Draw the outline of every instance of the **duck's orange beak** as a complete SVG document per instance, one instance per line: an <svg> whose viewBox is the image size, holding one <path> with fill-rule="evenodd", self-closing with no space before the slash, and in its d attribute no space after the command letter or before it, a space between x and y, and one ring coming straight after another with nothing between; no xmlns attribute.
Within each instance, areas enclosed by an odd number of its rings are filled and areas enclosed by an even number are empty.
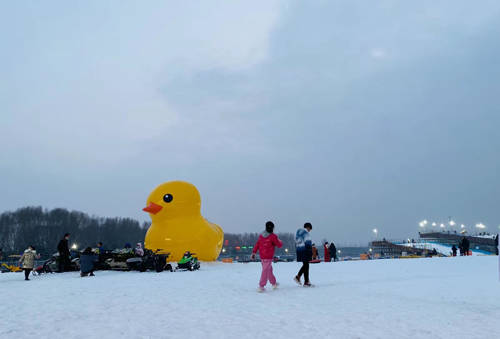
<svg viewBox="0 0 500 339"><path fill-rule="evenodd" d="M152 202L151 202L147 207L143 208L143 211L153 214L156 214L162 210L162 206L156 204Z"/></svg>

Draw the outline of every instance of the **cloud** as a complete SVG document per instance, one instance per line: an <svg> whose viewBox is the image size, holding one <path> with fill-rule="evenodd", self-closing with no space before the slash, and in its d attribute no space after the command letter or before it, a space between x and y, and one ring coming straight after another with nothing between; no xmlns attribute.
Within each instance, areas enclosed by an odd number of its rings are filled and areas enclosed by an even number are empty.
<svg viewBox="0 0 500 339"><path fill-rule="evenodd" d="M151 189L164 180L182 179L194 182L202 193L204 214L230 231L251 231L272 217L281 230L292 231L306 220L314 222L318 238L347 240L368 238L374 225L387 234L406 237L421 219L452 215L457 220L489 215L492 221L498 215L494 202L500 191L495 179L498 167L496 133L497 84L491 79L496 67L499 4L491 1L484 7L460 1L451 8L447 2L425 1L414 4L383 0L372 6L362 1L336 2L147 2L104 3L95 1L78 4L40 4L38 8L4 3L0 15L0 35L9 52L0 54L0 70L6 81L1 81L0 171L5 183L2 207L14 208L28 203L71 207L102 215L117 215L147 218L139 211Z"/></svg>
<svg viewBox="0 0 500 339"><path fill-rule="evenodd" d="M35 166L47 161L69 161L76 164L88 163L113 164L142 151L141 147L150 140L160 138L164 135L183 134L180 129L190 122L189 114L172 108L160 90L162 83L178 76L189 77L203 70L216 69L241 70L250 68L267 58L270 32L278 22L280 2L266 1L248 3L243 1L225 2L215 1L196 3L158 2L139 5L127 1L121 6L91 2L84 7L74 4L56 10L58 4L44 5L23 14L19 36L7 36L10 52L15 58L4 57L2 68L6 80L1 89L4 94L2 98L9 110L4 111L1 137L3 158L15 159L22 153L25 160L32 159ZM14 21L6 16L3 26L6 33L8 25L14 25ZM10 14L22 12L22 6L12 6Z"/></svg>

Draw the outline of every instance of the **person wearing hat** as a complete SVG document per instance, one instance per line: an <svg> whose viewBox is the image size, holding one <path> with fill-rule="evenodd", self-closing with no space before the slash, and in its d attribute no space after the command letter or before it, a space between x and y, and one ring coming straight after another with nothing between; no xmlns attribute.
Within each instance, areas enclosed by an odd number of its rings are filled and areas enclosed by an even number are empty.
<svg viewBox="0 0 500 339"><path fill-rule="evenodd" d="M34 265L35 259L38 259L40 257L36 252L34 246L30 245L24 252L19 261L19 265L21 266L24 271L25 275L25 280L30 280L29 275L33 269Z"/></svg>

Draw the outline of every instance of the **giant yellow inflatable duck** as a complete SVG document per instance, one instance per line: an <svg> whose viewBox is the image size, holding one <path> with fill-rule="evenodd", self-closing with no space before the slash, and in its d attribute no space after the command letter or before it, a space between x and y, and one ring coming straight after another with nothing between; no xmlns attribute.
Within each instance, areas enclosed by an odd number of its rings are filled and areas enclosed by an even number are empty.
<svg viewBox="0 0 500 339"><path fill-rule="evenodd" d="M196 187L188 182L178 181L170 181L162 184L155 188L149 196L144 211L150 213L152 224L146 233L145 242L145 247L152 250L161 249L166 252L170 252L169 260L179 261L185 252L189 251L196 254L199 259L205 261L215 261L219 255L222 247L224 234L221 228L217 225L209 222L203 218L200 211L201 207L201 197Z"/></svg>

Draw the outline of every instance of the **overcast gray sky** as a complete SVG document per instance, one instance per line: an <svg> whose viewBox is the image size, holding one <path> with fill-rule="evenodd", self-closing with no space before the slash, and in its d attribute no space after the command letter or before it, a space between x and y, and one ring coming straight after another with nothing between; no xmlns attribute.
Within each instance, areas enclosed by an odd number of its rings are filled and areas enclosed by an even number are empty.
<svg viewBox="0 0 500 339"><path fill-rule="evenodd" d="M0 7L0 210L5 211L28 205L64 207L102 216L119 216L149 220L141 210L150 191L162 182L178 179L193 182L201 191L203 215L229 232L261 231L266 220L274 220L279 231L293 231L307 221L313 222L313 239L327 238L342 243L362 243L371 239L374 226L388 239L415 236L420 220L444 222L450 217L469 226L482 221L490 231L497 231L500 223L499 195L500 191L500 1L437 1L264 1L87 1L1 2Z"/></svg>

